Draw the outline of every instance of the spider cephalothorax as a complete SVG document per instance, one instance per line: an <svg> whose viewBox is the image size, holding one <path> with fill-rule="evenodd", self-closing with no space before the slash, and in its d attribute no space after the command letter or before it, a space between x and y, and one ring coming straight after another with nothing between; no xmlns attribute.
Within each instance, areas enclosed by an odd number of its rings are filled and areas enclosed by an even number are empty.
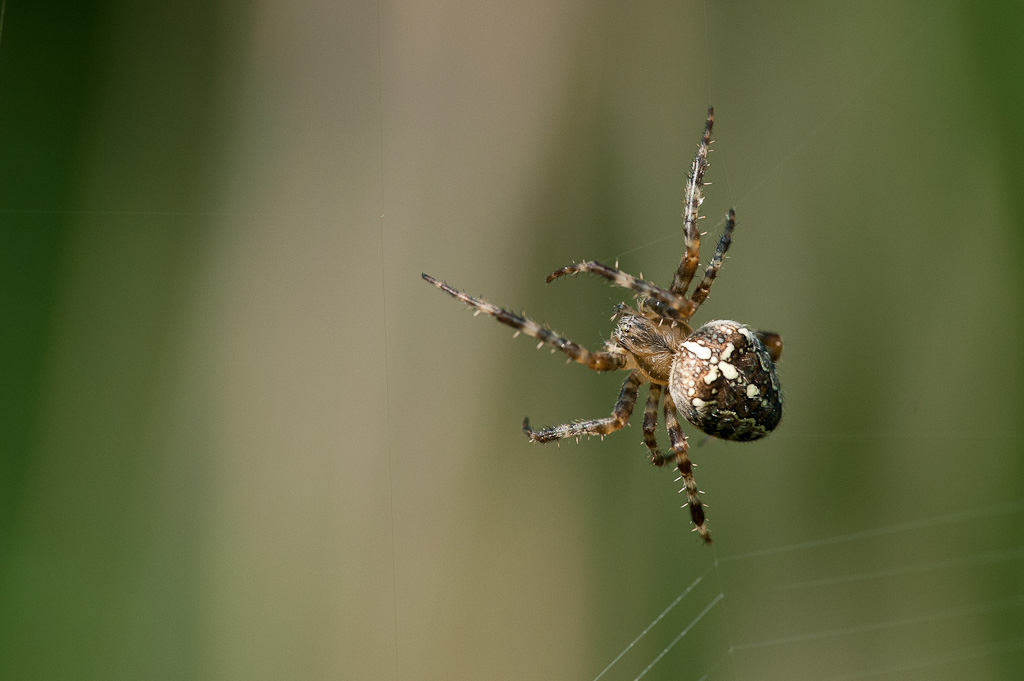
<svg viewBox="0 0 1024 681"><path fill-rule="evenodd" d="M778 426L782 412L782 399L775 365L781 354L782 338L776 333L753 330L734 321L715 320L693 331L688 322L706 298L729 247L735 226L735 213L730 209L722 236L698 286L689 297L685 296L698 267L700 238L697 223L713 123L713 110L709 108L705 129L689 175L684 202L685 251L670 288L664 289L614 268L592 261L567 266L549 275L547 281L582 272L593 273L640 294L636 309L620 304L616 309L617 326L602 351L592 352L529 319L463 293L423 273L424 279L465 303L530 336L565 353L571 359L598 371L629 370L610 417L553 426L534 430L526 419L522 428L531 441L543 443L588 435L604 435L620 429L628 422L637 400L640 385L651 383L643 420L643 437L654 464L660 466L671 458L683 481L695 530L709 544L711 540L689 458L687 439L679 425L677 412L703 432L722 439L748 441L761 438ZM664 392L664 416L673 456L661 455L655 436L658 408Z"/></svg>

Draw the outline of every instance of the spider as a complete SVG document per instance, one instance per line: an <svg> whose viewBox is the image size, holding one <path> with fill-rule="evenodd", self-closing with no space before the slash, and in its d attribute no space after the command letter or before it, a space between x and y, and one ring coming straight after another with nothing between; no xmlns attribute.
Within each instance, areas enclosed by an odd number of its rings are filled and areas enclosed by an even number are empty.
<svg viewBox="0 0 1024 681"><path fill-rule="evenodd" d="M424 273L423 278L443 291L499 321L538 340L538 348L546 344L566 354L569 359L600 372L628 370L611 416L536 429L525 418L521 428L532 442L545 443L589 435L605 436L627 425L643 383L651 383L643 417L643 440L656 467L673 460L683 484L694 529L707 544L712 542L688 450L688 441L679 424L678 411L691 424L711 436L734 441L751 441L765 436L779 424L782 413L782 399L775 364L781 357L782 339L777 333L753 330L743 324L725 320L712 321L694 331L688 322L706 299L731 242L736 221L734 210L729 210L722 236L698 286L686 297L699 263L700 236L697 225L713 124L713 108L709 108L706 122L686 187L683 212L685 251L668 290L594 260L570 265L549 274L547 283L569 275L590 273L637 292L635 309L619 303L612 318L618 324L601 351L593 352L529 319L459 291ZM666 428L672 452L671 457L660 453L655 434L659 404L663 398Z"/></svg>

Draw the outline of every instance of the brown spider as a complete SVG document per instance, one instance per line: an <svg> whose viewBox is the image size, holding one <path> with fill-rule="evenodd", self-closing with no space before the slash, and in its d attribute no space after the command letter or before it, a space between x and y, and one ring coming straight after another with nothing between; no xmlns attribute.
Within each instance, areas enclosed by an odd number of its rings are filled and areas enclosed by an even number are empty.
<svg viewBox="0 0 1024 681"><path fill-rule="evenodd" d="M708 544L711 540L688 453L688 442L679 425L677 408L687 421L709 435L729 440L748 441L763 437L777 426L782 416L782 399L775 364L781 356L782 338L774 332L755 331L734 321L712 321L694 331L688 322L706 298L731 242L736 213L730 209L723 234L701 281L688 299L686 293L698 268L700 237L697 225L713 124L713 109L709 107L706 125L687 183L684 212L685 250L669 290L595 261L569 265L549 275L546 282L585 271L640 293L635 310L619 303L613 318L619 321L603 351L592 352L529 319L463 293L423 273L424 279L466 304L522 332L565 353L571 359L597 371L629 370L610 417L552 426L534 431L526 418L522 428L531 441L544 443L584 435L606 435L626 426L637 400L640 385L651 382L643 420L643 439L655 466L661 466L670 458L660 453L655 438L658 406L664 392L664 415L675 464L683 481L694 528Z"/></svg>

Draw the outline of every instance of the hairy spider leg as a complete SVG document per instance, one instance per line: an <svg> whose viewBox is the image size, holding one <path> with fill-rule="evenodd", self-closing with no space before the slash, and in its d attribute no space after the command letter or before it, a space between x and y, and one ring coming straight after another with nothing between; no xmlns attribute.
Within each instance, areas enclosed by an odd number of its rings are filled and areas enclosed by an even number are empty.
<svg viewBox="0 0 1024 681"><path fill-rule="evenodd" d="M650 384L649 396L645 408L642 428L643 434L643 442L649 450L653 465L662 466L667 458L660 453L657 443L655 433L657 425L657 417L662 391L662 386L654 383Z"/></svg>
<svg viewBox="0 0 1024 681"><path fill-rule="evenodd" d="M485 300L469 296L424 273L423 278L443 291L467 304L471 307L490 315L498 321L553 347L565 353L570 359L597 371L612 371L624 368L627 359L622 355L605 351L593 352L529 319L499 307Z"/></svg>
<svg viewBox="0 0 1024 681"><path fill-rule="evenodd" d="M675 455L676 465L685 487L681 490L686 492L692 521L696 530L708 545L712 542L706 523L704 508L699 496L699 491L692 472L693 465L688 456L688 442L680 427L675 405L670 391L665 391L664 408L666 423L666 428L669 435L671 447Z"/></svg>
<svg viewBox="0 0 1024 681"><path fill-rule="evenodd" d="M735 211L731 208L728 213L724 231L718 243L715 254L707 267L702 280L691 296L694 312L707 298L711 287L721 266L726 252L731 244L732 234L735 227Z"/></svg>
<svg viewBox="0 0 1024 681"><path fill-rule="evenodd" d="M607 279L617 286L633 290L646 296L648 300L661 303L660 309L665 311L664 317L681 321L689 320L696 308L689 300L641 279L620 270L595 261L587 261L564 267L550 274L545 280L549 283L559 278L580 273L590 273Z"/></svg>
<svg viewBox="0 0 1024 681"><path fill-rule="evenodd" d="M625 426L631 415L638 397L638 389L645 380L638 371L632 371L623 384L611 416L603 418L547 427L539 430L532 430L527 417L523 422L523 431L532 441L544 443L584 435L606 435L616 431Z"/></svg>
<svg viewBox="0 0 1024 681"><path fill-rule="evenodd" d="M683 217L684 223L685 251L670 288L671 292L679 296L684 296L691 282L699 263L700 236L697 227L700 206L703 200L702 193L704 173L708 165L707 161L713 124L713 107L709 107L706 125L699 147L691 168L685 194Z"/></svg>

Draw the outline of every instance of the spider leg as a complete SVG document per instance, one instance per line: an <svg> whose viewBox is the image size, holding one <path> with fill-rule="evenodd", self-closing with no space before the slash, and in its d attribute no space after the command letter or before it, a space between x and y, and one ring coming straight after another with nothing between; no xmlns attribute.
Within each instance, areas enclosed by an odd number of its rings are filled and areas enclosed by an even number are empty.
<svg viewBox="0 0 1024 681"><path fill-rule="evenodd" d="M657 443L655 433L657 422L657 415L663 386L652 382L649 392L649 397L644 410L643 429L644 443L650 452L652 463L656 466L661 466L668 460L660 452Z"/></svg>
<svg viewBox="0 0 1024 681"><path fill-rule="evenodd" d="M631 289L646 296L647 300L659 303L658 310L664 313L665 317L682 321L688 320L693 314L696 309L695 305L684 297L661 288L656 285L617 269L595 261L589 261L566 266L549 275L546 280L549 283L559 278L584 272L593 274L606 278L616 285L624 288Z"/></svg>
<svg viewBox="0 0 1024 681"><path fill-rule="evenodd" d="M728 213L725 228L717 246L715 254L707 267L701 283L694 291L691 298L695 310L706 300L713 282L722 263L726 252L731 244L732 233L735 227L735 211L731 208Z"/></svg>
<svg viewBox="0 0 1024 681"><path fill-rule="evenodd" d="M694 479L692 471L693 465L688 456L688 442L679 425L676 408L670 392L666 391L664 408L667 428L672 449L675 455L676 466L684 483L684 488L686 492L692 521L696 530L708 545L712 542L705 520L704 507L699 497L700 492Z"/></svg>
<svg viewBox="0 0 1024 681"><path fill-rule="evenodd" d="M697 227L700 206L703 200L702 193L704 173L708 165L707 160L713 124L713 108L709 107L705 130L692 165L685 193L683 217L684 221L685 251L672 283L671 292L680 296L685 295L699 264L699 256L700 236Z"/></svg>
<svg viewBox="0 0 1024 681"><path fill-rule="evenodd" d="M773 362L779 362L783 346L783 342L781 336L777 333L769 331L759 330L755 332L758 338L766 348Z"/></svg>
<svg viewBox="0 0 1024 681"><path fill-rule="evenodd" d="M611 371L625 368L626 358L622 355L605 351L592 352L531 320L494 305L485 300L471 297L424 273L422 277L427 281L447 293L479 311L485 312L500 322L550 345L566 354L570 359L597 371Z"/></svg>
<svg viewBox="0 0 1024 681"><path fill-rule="evenodd" d="M623 384L611 416L603 418L547 427L539 430L531 429L528 418L523 421L523 432L534 442L544 443L571 437L579 437L583 435L606 435L621 429L628 422L638 397L638 389L644 380L639 371L632 371Z"/></svg>

